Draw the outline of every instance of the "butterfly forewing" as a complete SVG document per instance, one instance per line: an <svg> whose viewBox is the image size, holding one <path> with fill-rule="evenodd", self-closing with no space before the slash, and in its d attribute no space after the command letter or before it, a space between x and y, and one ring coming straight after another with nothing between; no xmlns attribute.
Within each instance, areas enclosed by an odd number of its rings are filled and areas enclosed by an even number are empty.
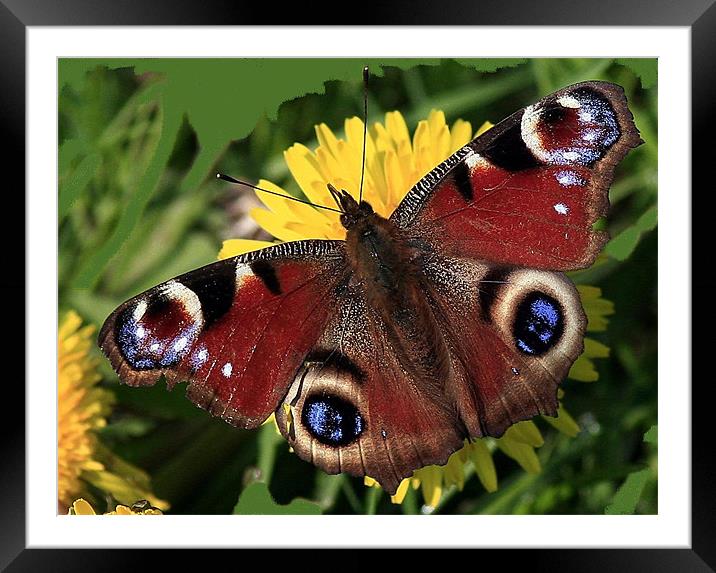
<svg viewBox="0 0 716 573"><path fill-rule="evenodd" d="M607 212L609 187L615 166L629 150L641 143L621 87L603 82L588 82L568 87L514 114L462 148L414 186L391 217L399 225L419 237L433 239L454 254L492 262L555 270L572 270L591 265L608 237L607 232L593 229L594 223Z"/></svg>
<svg viewBox="0 0 716 573"><path fill-rule="evenodd" d="M106 321L100 333L99 343L123 382L131 386L153 385L163 374L171 388L176 382L188 381L187 395L193 402L236 426L255 427L269 416L283 397L308 351L320 336L331 313L335 285L346 269L342 241L299 241L275 246L211 264L150 289L121 305Z"/></svg>

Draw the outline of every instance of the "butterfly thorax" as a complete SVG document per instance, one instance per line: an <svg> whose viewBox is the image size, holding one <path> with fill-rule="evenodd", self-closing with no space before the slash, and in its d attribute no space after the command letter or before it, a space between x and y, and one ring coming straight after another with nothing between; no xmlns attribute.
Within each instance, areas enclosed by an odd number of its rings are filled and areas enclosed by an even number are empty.
<svg viewBox="0 0 716 573"><path fill-rule="evenodd" d="M412 372L415 377L432 381L445 379L445 370L449 365L447 349L420 286L420 272L415 261L419 259L414 247L410 246L404 234L394 222L375 213L367 202L358 203L350 197L340 202L344 212L340 219L346 230L346 251L355 282L361 286L370 307L381 317L384 328L404 367Z"/></svg>
<svg viewBox="0 0 716 573"><path fill-rule="evenodd" d="M340 192L338 198L342 211L340 219L346 231L346 247L348 257L354 276L365 285L366 295L372 303L379 307L396 307L412 288L412 284L417 280L417 274L412 261L414 257L397 226L391 221L374 212L370 204L365 201L358 202L345 192Z"/></svg>
<svg viewBox="0 0 716 573"><path fill-rule="evenodd" d="M355 218L347 228L346 245L349 260L354 272L368 287L368 296L387 299L397 303L394 299L401 296L401 292L410 286L416 274L411 261L411 253L405 244L395 224L375 213L371 212Z"/></svg>

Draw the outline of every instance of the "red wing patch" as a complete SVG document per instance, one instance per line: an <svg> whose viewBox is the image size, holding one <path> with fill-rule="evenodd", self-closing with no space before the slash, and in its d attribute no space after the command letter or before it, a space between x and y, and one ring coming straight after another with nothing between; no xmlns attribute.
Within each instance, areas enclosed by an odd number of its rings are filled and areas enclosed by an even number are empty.
<svg viewBox="0 0 716 573"><path fill-rule="evenodd" d="M335 241L301 241L280 245L212 264L167 282L126 302L108 318L100 334L100 344L123 382L129 385L152 385L164 374L170 387L181 381L188 381L187 395L196 404L236 426L256 427L271 414L284 395L307 353L319 338L333 308L334 288L345 270L342 243Z"/></svg>
<svg viewBox="0 0 716 573"><path fill-rule="evenodd" d="M471 156L465 163L469 170L466 177L472 189L472 200L467 204L454 179L449 178L421 214L421 224L418 232L435 236L454 253L478 259L549 269L573 269L587 267L609 237L606 232L593 230L592 226L607 210L606 195L596 193L590 183L593 175L589 169L581 166L549 166L513 172L495 166L482 157Z"/></svg>

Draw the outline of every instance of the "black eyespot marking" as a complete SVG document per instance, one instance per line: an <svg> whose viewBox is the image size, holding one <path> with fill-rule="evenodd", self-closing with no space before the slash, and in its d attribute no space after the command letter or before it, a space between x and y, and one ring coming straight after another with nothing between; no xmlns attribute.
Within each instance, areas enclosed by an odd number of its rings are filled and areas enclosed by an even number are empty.
<svg viewBox="0 0 716 573"><path fill-rule="evenodd" d="M496 267L489 271L479 283L478 286L479 289L478 294L483 318L490 323L492 319L491 311L496 299L497 294L506 281L509 275L509 271L500 267Z"/></svg>
<svg viewBox="0 0 716 573"><path fill-rule="evenodd" d="M559 303L553 298L543 293L535 291L526 296L517 309L513 330L517 348L523 353L534 356L542 355L552 348L559 340L563 332L564 326L564 318L563 311Z"/></svg>
<svg viewBox="0 0 716 573"><path fill-rule="evenodd" d="M522 138L520 122L519 122L507 129L493 140L480 154L498 167L513 172L540 166L541 162L534 156L525 143Z"/></svg>
<svg viewBox="0 0 716 573"><path fill-rule="evenodd" d="M473 200L473 191L469 168L466 161L462 161L456 165L453 171L453 180L457 190L467 203L471 203Z"/></svg>
<svg viewBox="0 0 716 573"><path fill-rule="evenodd" d="M274 266L269 262L259 259L250 262L250 267L254 275L258 277L272 294L277 295L283 294Z"/></svg>
<svg viewBox="0 0 716 573"><path fill-rule="evenodd" d="M363 369L359 366L349 357L336 349L318 348L309 354L304 361L309 362L319 362L336 369L340 371L344 371L352 375L358 382L362 382L366 378L366 374Z"/></svg>
<svg viewBox="0 0 716 573"><path fill-rule="evenodd" d="M582 87L562 94L533 111L534 132L530 138L530 147L540 159L550 164L591 166L603 157L619 138L620 133L617 117L608 99L601 93L589 87Z"/></svg>
<svg viewBox="0 0 716 573"><path fill-rule="evenodd" d="M555 124L561 122L565 118L566 112L565 108L560 106L555 106L544 109L541 114L541 120L547 124Z"/></svg>
<svg viewBox="0 0 716 573"><path fill-rule="evenodd" d="M325 394L315 394L306 398L302 409L301 420L304 426L309 432L314 437L321 443L335 447L345 446L357 438L365 429L364 420L354 405L338 397Z"/></svg>
<svg viewBox="0 0 716 573"><path fill-rule="evenodd" d="M236 265L230 258L213 264L210 269L205 269L199 272L194 272L181 277L179 281L193 291L200 300L205 327L210 325L226 313L232 306L235 294L236 278Z"/></svg>

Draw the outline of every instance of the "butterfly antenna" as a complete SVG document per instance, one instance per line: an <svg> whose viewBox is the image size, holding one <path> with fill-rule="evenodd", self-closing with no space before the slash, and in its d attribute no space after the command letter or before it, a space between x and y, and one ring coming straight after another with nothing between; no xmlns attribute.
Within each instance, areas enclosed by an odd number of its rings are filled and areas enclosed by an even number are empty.
<svg viewBox="0 0 716 573"><path fill-rule="evenodd" d="M320 205L285 194L279 193L262 188L247 182L236 179L228 175L220 173L217 173L216 178L235 184L247 186L261 192L277 196L286 199L309 205L313 207L339 213L342 213L342 211L331 207Z"/></svg>
<svg viewBox="0 0 716 573"><path fill-rule="evenodd" d="M364 99L364 128L363 139L362 160L361 177L359 193L359 204L362 200L363 187L365 171L366 152L367 130L367 118L368 96L368 89L369 69L367 65L363 69Z"/></svg>

